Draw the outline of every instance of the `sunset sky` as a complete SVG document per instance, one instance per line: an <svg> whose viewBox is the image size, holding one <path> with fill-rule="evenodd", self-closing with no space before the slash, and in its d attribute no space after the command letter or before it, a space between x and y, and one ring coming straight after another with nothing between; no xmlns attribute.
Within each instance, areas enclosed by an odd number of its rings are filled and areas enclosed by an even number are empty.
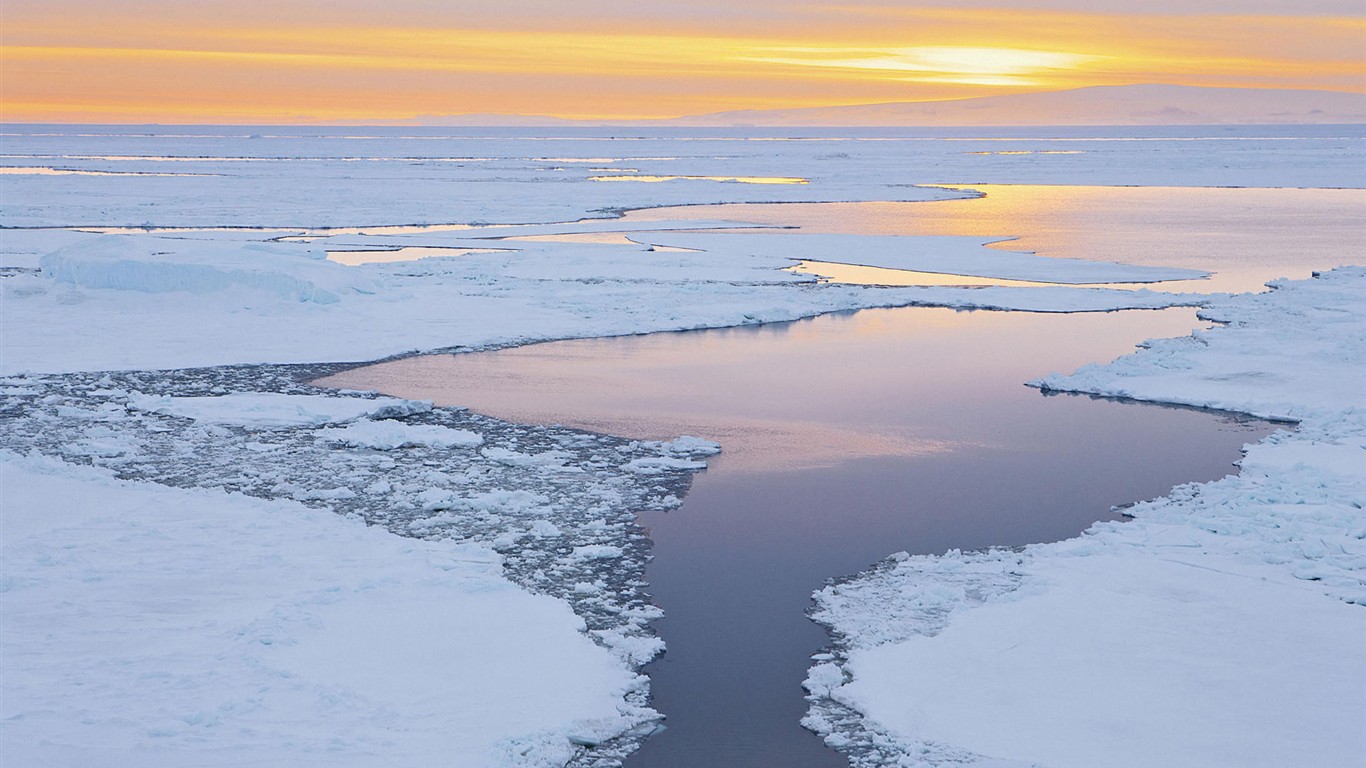
<svg viewBox="0 0 1366 768"><path fill-rule="evenodd" d="M512 113L584 118L648 118L731 110L950 99L1098 85L1148 83L1366 91L1366 23L1359 0L1153 0L1142 4L1112 0L989 0L935 4L886 0L705 0L665 3L646 0L471 0L467 2L342 0L4 0L0 30L0 117L5 121L215 123L399 122L424 115Z"/></svg>

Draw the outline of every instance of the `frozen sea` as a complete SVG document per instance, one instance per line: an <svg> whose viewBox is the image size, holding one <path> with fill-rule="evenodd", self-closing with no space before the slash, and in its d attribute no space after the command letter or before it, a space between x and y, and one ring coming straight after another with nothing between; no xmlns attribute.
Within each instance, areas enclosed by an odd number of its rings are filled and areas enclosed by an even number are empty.
<svg viewBox="0 0 1366 768"><path fill-rule="evenodd" d="M3 751L35 763L79 765L98 753L154 764L328 764L613 765L644 743L631 765L724 763L727 742L759 762L794 744L816 764L1095 764L1098 755L1129 754L1136 763L1349 764L1364 704L1332 671L1366 669L1346 638L1360 637L1360 269L1310 275L1362 260L1362 126L813 131L5 126L0 133L0 264L5 531ZM400 371L434 350L481 368L459 396L401 389L417 379L347 383L402 396L329 392L306 382L388 357ZM1040 395L1041 388L1214 408L1300 423L1257 443L1238 475L1207 483L1263 432L1204 412ZM1218 724L1178 728L1163 717L1206 702L1232 714ZM965 690L987 691L999 730L976 732ZM1240 665L1262 668L1263 701L1221 675ZM1020 699L1065 714L1050 729L1011 714ZM1218 644L1203 615L1266 642ZM988 668L968 650L993 637L1019 640L988 652L1012 663ZM775 670L750 676L775 634L786 644ZM1166 754L1136 748L1145 727L1173 734ZM1265 624L1275 614L1324 633L1306 639ZM808 559L799 569L760 545L778 541ZM1140 499L1134 522L1089 525ZM782 700L752 706L720 682ZM1110 707L1132 713L1126 728L1095 717ZM638 335L738 325L748 330ZM677 726L646 740L663 716ZM1167 662L1149 667L1145 642Z"/></svg>
<svg viewBox="0 0 1366 768"><path fill-rule="evenodd" d="M667 717L668 730L651 738L628 766L824 766L845 762L797 725L806 706L799 683L810 658L830 641L805 615L811 593L832 576L855 573L897 548L927 554L1059 540L1075 535L1099 519L1118 519L1112 508L1161 495L1178 483L1217 479L1233 471L1241 446L1272 431L1269 424L1192 410L1110 402L1079 396L1046 397L1020 384L1036 370L1071 370L1088 360L1114 357L1145 338L1180 333L1195 322L1192 311L1027 315L899 307L757 327L555 342L475 354L415 357L350 371L320 382L469 407L517 423L557 423L649 440L681 433L706 435L723 445L676 510L639 516L653 544L645 578L665 617L655 623L668 651L643 670L650 674L654 706Z"/></svg>

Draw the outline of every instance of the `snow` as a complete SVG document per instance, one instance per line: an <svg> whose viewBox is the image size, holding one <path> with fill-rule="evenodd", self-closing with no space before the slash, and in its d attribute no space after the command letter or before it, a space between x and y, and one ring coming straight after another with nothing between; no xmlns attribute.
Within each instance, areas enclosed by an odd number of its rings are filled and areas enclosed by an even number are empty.
<svg viewBox="0 0 1366 768"><path fill-rule="evenodd" d="M696 228L735 229L735 222L619 222L606 217L627 208L705 203L964 199L979 193L926 185L994 183L1356 186L1363 144L1354 128L1337 132L1225 128L1192 136L1188 130L1120 135L1074 129L980 136L814 131L795 138L763 132L687 135L664 131L547 136L531 130L434 132L403 129L278 129L249 139L235 132L196 128L169 136L105 131L14 130L5 138L15 165L42 165L57 156L76 170L154 172L171 160L195 176L7 176L0 223L7 227L124 225L141 229L105 236L60 230L0 229L3 265L18 272L0 282L2 373L154 369L246 363L369 360L420 350L499 347L544 340L786 321L832 311L913 304L1034 311L1095 311L1202 304L1204 297L1137 291L943 287L890 289L814 284L814 277L784 271L801 258L1057 283L1130 282L1198 277L1197 271L1045 258L985 247L983 238L698 234ZM411 246L505 250L496 253L459 251L415 261L349 267L321 258L328 249L384 250ZM756 185L685 179L662 184L599 184L588 179L602 165L650 176L802 177L804 185ZM502 238L631 232L640 241L704 245L708 250L678 254L625 243L535 242ZM1021 166L1017 156L973 152L1074 151ZM405 225L420 223L445 225L433 232Z"/></svg>
<svg viewBox="0 0 1366 768"><path fill-rule="evenodd" d="M1142 354L1126 357L1105 366L1087 366L1068 377L1048 377L1037 384L1045 390L1077 391L1245 412L1275 420L1321 419L1326 412L1351 412L1366 406L1366 380L1356 362L1366 360L1366 343L1361 316L1363 268L1343 268L1328 272L1311 281L1275 281L1273 291L1214 302L1200 311L1200 317L1228 325L1208 331L1196 331L1184 338L1152 341Z"/></svg>
<svg viewBox="0 0 1366 768"><path fill-rule="evenodd" d="M604 739L649 717L622 704L622 692L642 685L642 679L579 632L583 624L563 602L518 589L503 576L500 558L485 546L402 538L324 510L206 490L185 490L112 479L103 471L8 454L0 462L3 508L4 617L0 630L5 662L0 720L0 750L13 765L135 764L145 766L278 764L301 765L562 765L575 751L570 739Z"/></svg>
<svg viewBox="0 0 1366 768"><path fill-rule="evenodd" d="M414 425L392 420L364 420L350 424L346 427L322 430L317 434L320 438L352 446L382 450L392 450L405 447L424 446L434 448L467 448L482 445L484 438L475 432L432 425Z"/></svg>
<svg viewBox="0 0 1366 768"><path fill-rule="evenodd" d="M253 293L327 305L338 302L342 294L373 292L363 276L327 260L325 251L300 243L202 243L184 240L157 239L157 250L141 249L133 238L108 235L53 251L39 260L44 275L57 282L81 288L106 289L153 293L180 291L200 294L217 293L237 286Z"/></svg>
<svg viewBox="0 0 1366 768"><path fill-rule="evenodd" d="M166 620L176 613L104 573L127 562L155 564L165 592L213 573L223 592L269 586L273 580L329 594L334 579L374 580L379 607L355 600L357 613L407 632L415 621L445 634L471 631L458 626L463 606L390 566L429 543L477 555L497 581L469 583L485 597L465 611L473 622L507 602L509 620L483 622L488 631L471 641L506 648L506 675L520 675L508 695L562 701L561 692L538 689L570 684L591 698L605 689L581 686L582 678L540 673L543 659L620 670L631 682L602 694L622 716L595 716L595 705L564 704L582 713L546 731L526 731L516 705L490 710L476 739L452 729L453 747L414 745L404 764L433 764L448 752L475 755L484 744L505 743L508 749L461 762L470 765L559 765L586 752L576 744L605 742L591 759L608 761L629 751L659 717L648 709L646 681L629 672L663 651L646 623L658 615L644 592L645 539L633 522L638 511L672 508L686 491L688 470L674 470L643 477L622 467L637 458L676 456L668 445L500 422L461 409L355 392L332 394L302 383L297 367L250 367L29 376L4 381L4 443L18 455L51 457L50 474L82 478L99 466L139 484L80 485L82 502L109 511L84 543L63 544L43 527L72 513L66 497L20 475L0 475L5 537L0 585L32 582L46 572L45 556L21 557L29 532L60 552L83 553L71 584L88 574L131 596L121 604L94 593L88 606L76 585L60 596L42 593L100 626L121 622L142 628L142 670L171 669L179 657L157 649L202 642L221 599L194 599L188 625ZM103 697L89 706L61 685L70 704L44 726L35 717L0 719L0 750L12 743L49 765L94 762L99 733L90 737L73 708L131 713L113 738L141 750L152 744L140 729L148 692L138 677L119 677L95 642L56 648ZM260 761L310 764L311 758L289 759L316 734L334 735L328 701L347 709L357 732L373 740L389 728L427 738L402 723L406 704L357 687L350 667L370 664L367 658L327 656L327 643L310 641L299 664L322 656L341 666L308 667L324 702L301 695L274 700L268 719L279 724L259 742ZM374 636L374 644L406 649L374 664L376 677L445 674L431 656L452 667L479 666L485 655L466 645L414 635L401 643ZM188 534L172 536L161 526L145 537L118 534L124 505L105 500L121 488L144 489L187 522ZM554 607L534 648L519 640L518 600L533 593ZM232 756L218 761L215 743L185 742L160 764L239 764ZM217 556L224 564L269 560L295 569L260 569L260 581L244 582L214 570ZM456 684L432 693L434 682L415 690L425 698L457 697L451 712L495 697ZM343 517L366 534L360 544L328 548L335 537L309 527ZM41 638L0 634L0 654L43 654ZM290 528L262 527L235 511L257 503L272 520L288 513L299 521ZM18 627L27 604L2 591L3 625ZM356 618L344 616L315 627L319 633L349 632ZM389 764L372 750L347 757L357 765ZM72 747L44 743L46 728L81 742ZM417 619L443 603L453 606L451 618ZM216 673L216 657L195 656L207 679ZM125 549L101 548L95 540L112 533ZM228 688L256 677L214 677ZM202 551L211 542L233 543L217 555ZM403 605L413 616L390 618L386 610ZM357 691L362 703L327 691ZM604 585L593 594L576 589L581 583ZM193 526L199 516L213 516L214 525ZM29 700L2 690L5 703ZM332 560L332 550L344 559L345 573ZM222 518L248 527L225 530ZM313 538L317 551L294 543ZM383 561L366 570L366 555ZM205 541L185 543L200 529ZM173 558L162 547L188 552Z"/></svg>
<svg viewBox="0 0 1366 768"><path fill-rule="evenodd" d="M0 209L0 225L11 227L86 225L345 227L382 224L514 223L569 221L627 208L735 202L797 202L942 199L961 195L915 185L995 183L1192 186L1361 187L1361 130L1359 126L1132 129L1075 128L951 130L863 129L731 129L723 131L672 128L574 129L271 128L253 138L234 128L176 128L173 137L116 127L72 132L38 125L7 130L5 152L8 166L52 166L54 156L69 170L125 172L118 175L6 175L6 202ZM810 183L758 185L689 178L650 184L589 182L602 165L633 169L617 175L709 177L801 177ZM176 170L200 176L126 175L166 172L164 157L176 158ZM563 163L556 158L601 159L602 163ZM1028 155L1000 155L1001 150L1036 152ZM1080 151L1076 154L1040 154L1051 150Z"/></svg>
<svg viewBox="0 0 1366 768"><path fill-rule="evenodd" d="M646 458L634 459L625 466L631 471L643 474L654 474L673 469L698 469L706 467L705 463L689 459L670 457L652 457Z"/></svg>
<svg viewBox="0 0 1366 768"><path fill-rule="evenodd" d="M353 421L365 417L385 418L404 416L431 411L432 402L389 398L336 397L320 395L293 395L273 393L232 394L197 397L154 395L132 392L128 398L128 409L177 416L215 424L232 424L254 429L268 429L305 425L319 425ZM344 434L364 435L374 439L384 426L359 427L360 432ZM333 430L323 434L327 437L337 437L341 431ZM466 439L456 435L457 440Z"/></svg>
<svg viewBox="0 0 1366 768"><path fill-rule="evenodd" d="M1233 409L1300 422L1248 448L1239 474L1206 484L1177 487L1169 496L1132 507L1130 522L1098 524L1078 539L1006 551L892 558L873 571L817 592L814 618L833 628L843 657L814 665L807 684L813 706L804 724L868 762L855 764L944 765L1002 758L1014 765L1355 766L1366 752L1366 611L1366 414L1362 371L1366 366L1365 268L1342 268L1307 281L1275 283L1272 292L1223 298L1201 313L1228 324L1183 339L1154 341L1130 357L1035 383L1046 388Z"/></svg>
<svg viewBox="0 0 1366 768"><path fill-rule="evenodd" d="M1362 410L1366 269L1349 268L1252 296L1083 287L1088 283L1190 280L1203 272L1013 254L977 237L818 236L730 231L736 222L616 222L621 209L705 203L963 199L977 193L929 185L991 183L1361 187L1361 130L1224 129L1212 135L1173 131L1123 136L1073 128L975 137L810 131L802 138L741 131L694 136L632 128L629 136L400 129L275 129L255 137L189 127L179 135L13 128L6 133L7 163L81 173L6 175L0 217L0 377L3 608L0 752L14 764L560 766L604 741L603 761L625 754L656 723L638 667L663 651L642 577L649 550L634 513L678 507L690 474L721 447L698 437L658 443L507 424L455 409L355 392L327 395L298 382L337 368L270 366L370 360L414 351L487 349L546 340L765 323L864 307L909 306L1060 312L1195 306L1224 327L1151 343L1134 357L1035 382L1038 387L1235 410L1299 422L1250 449L1238 475L1132 507L1133 522L1097 526L1079 539L1022 550L891 558L870 572L817 593L816 618L835 629L838 647L813 659L807 724L862 765L1351 765L1363 754L1366 577L1366 410ZM1058 283L1048 287L874 287L822 284L786 269L801 259ZM478 248L412 261L350 267L326 259L327 250L413 247ZM619 234L636 243L508 240L503 238ZM667 184L595 184L602 167ZM750 185L706 178L804 178L808 184ZM12 227L143 227L115 234ZM186 175L152 175L170 159Z"/></svg>
<svg viewBox="0 0 1366 768"><path fill-rule="evenodd" d="M630 244L504 241L520 250L351 267L313 258L317 245L184 240L166 235L111 235L58 249L43 258L55 271L12 276L0 282L5 322L0 328L0 373L179 368L226 364L368 360L419 350L498 347L561 338L604 336L793 320L826 312L870 307L920 305L1064 312L1187 306L1205 302L1205 295L1117 289L1047 286L1034 288L876 287L813 283L814 278L784 271L795 259L748 253L742 241L722 240L715 251L672 253ZM991 272L1003 253L973 245L961 261L963 270ZM1075 273L1075 267L1054 259L1059 278ZM904 237L902 246L915 250L917 237ZM260 263L272 253L269 270Z"/></svg>
<svg viewBox="0 0 1366 768"><path fill-rule="evenodd" d="M1265 568L1201 556L1104 554L1058 558L1045 568L1028 568L1031 593L963 612L935 637L918 636L852 653L848 664L855 680L835 694L898 735L965 748L982 755L1019 759L1021 765L1074 766L1349 766L1362 755L1361 715L1366 709L1366 655L1360 648L1366 633L1366 612L1328 599L1306 599L1304 587L1278 579Z"/></svg>

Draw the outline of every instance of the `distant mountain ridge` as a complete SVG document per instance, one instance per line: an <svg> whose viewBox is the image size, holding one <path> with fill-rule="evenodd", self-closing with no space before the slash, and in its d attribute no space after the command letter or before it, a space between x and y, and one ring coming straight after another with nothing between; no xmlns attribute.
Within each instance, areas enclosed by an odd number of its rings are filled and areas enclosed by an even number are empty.
<svg viewBox="0 0 1366 768"><path fill-rule="evenodd" d="M423 125L514 126L580 125L715 127L936 127L971 126L1089 125L1093 126L1239 124L1250 125L1366 123L1366 94L1332 91L1226 88L1156 84L1096 86L1053 92L1013 94L953 100L767 110L740 110L656 120L573 120L537 115L486 115L422 116L412 122Z"/></svg>

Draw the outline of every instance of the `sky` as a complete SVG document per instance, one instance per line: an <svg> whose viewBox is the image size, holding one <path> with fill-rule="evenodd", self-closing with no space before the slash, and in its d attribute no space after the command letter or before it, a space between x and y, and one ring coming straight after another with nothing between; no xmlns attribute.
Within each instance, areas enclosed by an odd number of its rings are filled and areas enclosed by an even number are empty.
<svg viewBox="0 0 1366 768"><path fill-rule="evenodd" d="M20 122L158 123L398 123L433 116L476 113L534 114L585 119L655 118L723 111L949 99L1136 83L1366 92L1366 18L1361 0L963 0L922 3L911 0L631 0L385 0L4 0L0 7L0 120Z"/></svg>

